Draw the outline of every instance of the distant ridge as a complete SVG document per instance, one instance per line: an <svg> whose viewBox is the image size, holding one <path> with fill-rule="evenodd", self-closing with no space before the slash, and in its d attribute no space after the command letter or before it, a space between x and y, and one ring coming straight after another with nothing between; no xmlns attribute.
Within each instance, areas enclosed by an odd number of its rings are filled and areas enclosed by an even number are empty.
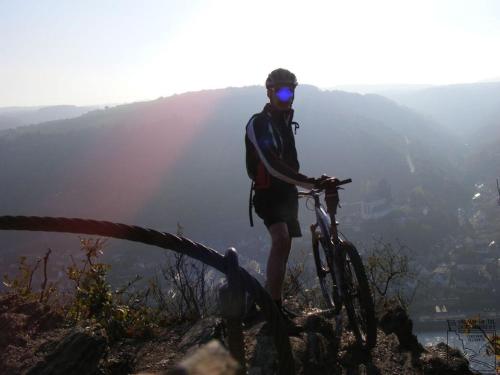
<svg viewBox="0 0 500 375"><path fill-rule="evenodd" d="M387 94L406 93L411 92L427 88L433 87L433 85L427 84L368 84L366 85L362 84L357 85L340 85L329 88L326 90L336 90L359 93L362 94L378 94L383 95Z"/></svg>
<svg viewBox="0 0 500 375"><path fill-rule="evenodd" d="M0 130L10 129L21 126L41 123L51 121L73 118L97 109L101 108L101 106L86 106L64 105L56 105L52 106L15 107L0 107Z"/></svg>
<svg viewBox="0 0 500 375"><path fill-rule="evenodd" d="M386 96L395 101L433 119L444 126L450 131L462 137L467 138L473 137L485 127L491 125L491 121L497 116L500 105L500 82L487 82L456 84L430 87L415 91L400 93L386 93Z"/></svg>

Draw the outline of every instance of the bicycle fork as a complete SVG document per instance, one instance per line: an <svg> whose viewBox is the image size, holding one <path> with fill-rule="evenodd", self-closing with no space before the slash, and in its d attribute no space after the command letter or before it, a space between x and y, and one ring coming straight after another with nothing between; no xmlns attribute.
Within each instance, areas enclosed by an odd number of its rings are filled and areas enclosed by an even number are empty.
<svg viewBox="0 0 500 375"><path fill-rule="evenodd" d="M334 312L338 323L341 318L341 310L344 296L343 287L342 267L339 267L337 259L338 260L342 259L341 254L337 254L339 246L334 243L333 250L336 253L325 251L325 257L328 268L328 270L321 268L319 262L317 268L318 277L321 278L325 277L329 272L334 275L333 295L336 295L337 298L334 297ZM319 255L319 243L321 236L316 230L318 226L317 222L316 224L312 224L310 228L312 241L313 251Z"/></svg>
<svg viewBox="0 0 500 375"><path fill-rule="evenodd" d="M344 301L346 287L345 282L344 274L345 254L342 249L341 242L338 236L337 222L335 220L335 216L331 217L332 222L330 230L331 232L331 241L333 244L334 249L333 260L330 262L333 266L336 282L342 302Z"/></svg>

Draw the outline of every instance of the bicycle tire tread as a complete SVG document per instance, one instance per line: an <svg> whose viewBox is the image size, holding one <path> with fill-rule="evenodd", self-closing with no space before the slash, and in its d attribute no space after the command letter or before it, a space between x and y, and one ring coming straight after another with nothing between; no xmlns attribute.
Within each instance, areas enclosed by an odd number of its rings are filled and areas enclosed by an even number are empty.
<svg viewBox="0 0 500 375"><path fill-rule="evenodd" d="M323 297L326 303L328 308L339 309L341 303L338 294L336 290L333 286L336 284L335 275L331 264L327 264L329 271L321 277L319 269L322 267L321 260L319 253L321 250L325 255L325 260L327 256L327 252L334 250L332 249L327 249L321 241L318 241L316 246L313 245L313 252L317 274L319 279ZM326 279L331 278L332 282L332 288L331 292L327 291L327 283ZM330 255L333 257L333 254Z"/></svg>
<svg viewBox="0 0 500 375"><path fill-rule="evenodd" d="M365 270L360 256L357 250L353 244L345 240L342 244L346 251L347 255L351 261L359 287L357 291L360 295L358 301L363 312L366 325L366 343L362 343L368 350L376 345L377 335L377 329L374 304ZM353 315L353 311L349 311L346 304L346 309L348 313L349 320L352 325L358 325L357 318Z"/></svg>

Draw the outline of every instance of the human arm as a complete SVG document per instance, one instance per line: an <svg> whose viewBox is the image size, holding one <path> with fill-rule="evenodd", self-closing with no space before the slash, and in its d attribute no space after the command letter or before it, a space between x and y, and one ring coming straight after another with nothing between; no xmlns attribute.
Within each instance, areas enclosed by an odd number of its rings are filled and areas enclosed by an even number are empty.
<svg viewBox="0 0 500 375"><path fill-rule="evenodd" d="M300 173L282 160L277 153L278 147L277 143L278 141L273 135L273 131L270 123L264 119L260 118L253 118L248 124L246 130L248 138L254 147L259 157L269 174L276 178L288 183L308 189L314 188L315 184L315 179L306 176Z"/></svg>

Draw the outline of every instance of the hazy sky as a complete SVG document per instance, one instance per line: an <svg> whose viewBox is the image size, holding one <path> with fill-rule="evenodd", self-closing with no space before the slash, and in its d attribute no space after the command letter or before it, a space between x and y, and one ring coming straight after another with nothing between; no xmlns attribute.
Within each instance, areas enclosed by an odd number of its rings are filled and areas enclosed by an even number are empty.
<svg viewBox="0 0 500 375"><path fill-rule="evenodd" d="M262 85L269 71L278 67L288 68L297 74L299 82L325 87L350 84L378 84L397 83L440 84L468 82L500 77L500 0L369 0L285 1L257 0L249 1L97 0L66 1L62 0L0 0L0 106L28 105L116 103L152 99L186 91L233 86Z"/></svg>

